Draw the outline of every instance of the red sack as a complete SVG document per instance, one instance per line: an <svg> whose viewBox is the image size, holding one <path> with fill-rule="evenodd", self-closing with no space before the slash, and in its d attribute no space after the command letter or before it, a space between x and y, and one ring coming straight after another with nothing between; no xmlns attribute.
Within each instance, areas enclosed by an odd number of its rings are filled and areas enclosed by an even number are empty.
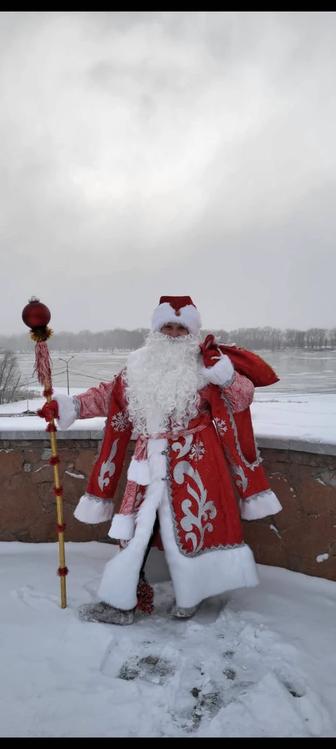
<svg viewBox="0 0 336 749"><path fill-rule="evenodd" d="M219 352L227 355L230 359L236 371L250 379L256 387L270 385L280 380L269 364L259 356L253 352L233 345L219 344L217 343L213 334L209 334L200 347L203 355L205 366L216 362Z"/></svg>

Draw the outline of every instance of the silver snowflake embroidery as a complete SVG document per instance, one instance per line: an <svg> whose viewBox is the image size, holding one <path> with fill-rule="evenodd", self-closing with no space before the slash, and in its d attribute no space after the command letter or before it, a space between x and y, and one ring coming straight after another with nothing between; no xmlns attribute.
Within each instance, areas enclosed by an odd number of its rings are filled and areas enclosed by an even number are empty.
<svg viewBox="0 0 336 749"><path fill-rule="evenodd" d="M226 432L228 428L224 419L221 419L217 417L215 417L214 421L215 421L217 429L220 434L222 434Z"/></svg>
<svg viewBox="0 0 336 749"><path fill-rule="evenodd" d="M203 457L205 453L205 449L204 444L200 439L199 441L194 443L191 448L190 453L190 457L191 459L196 461L196 462L200 461Z"/></svg>
<svg viewBox="0 0 336 749"><path fill-rule="evenodd" d="M112 417L111 422L112 426L115 430L116 431L123 431L128 427L129 423L128 416L121 411L119 411Z"/></svg>

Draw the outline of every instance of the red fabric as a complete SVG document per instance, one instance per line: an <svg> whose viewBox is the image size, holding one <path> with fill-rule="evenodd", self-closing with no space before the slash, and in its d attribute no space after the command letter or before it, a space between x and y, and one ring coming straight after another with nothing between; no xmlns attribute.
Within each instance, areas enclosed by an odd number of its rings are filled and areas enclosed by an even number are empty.
<svg viewBox="0 0 336 749"><path fill-rule="evenodd" d="M175 448L169 452L170 466L170 485L171 505L175 522L175 532L178 539L180 551L186 555L194 555L200 552L212 549L235 546L243 543L243 534L238 503L236 497L236 491L241 499L245 499L269 488L269 483L262 467L257 461L254 467L246 465L239 454L232 426L232 415L222 398L220 389L216 386L211 385L202 391L203 397L214 418L216 428L212 424L195 438L188 453L184 454L184 440L178 440L181 445L181 451ZM256 457L249 440L247 440L251 459L249 463L254 462Z"/></svg>
<svg viewBox="0 0 336 749"><path fill-rule="evenodd" d="M236 371L248 378L255 386L266 386L278 382L279 378L270 366L263 359L253 352L234 346L230 346L222 344L217 344L213 335L209 334L205 339L202 345L200 346L205 366L210 368L218 361L218 357L221 353L229 356ZM235 412L233 416L238 433L240 446L243 453L249 462L253 463L256 458L256 449L250 408L249 407L239 412ZM270 488L265 476L265 489ZM262 482L259 491L263 491Z"/></svg>
<svg viewBox="0 0 336 749"><path fill-rule="evenodd" d="M267 362L255 353L233 345L218 344L212 334L209 334L200 347L202 353L205 366L208 367L213 366L218 360L220 353L226 354L231 360L235 370L249 378L256 387L261 386L265 386L273 384L279 380L279 378Z"/></svg>
<svg viewBox="0 0 336 749"><path fill-rule="evenodd" d="M193 554L219 547L235 546L243 543L243 534L237 502L232 483L229 466L225 458L213 424L202 433L201 443L204 450L204 458L196 463L187 455L181 459L178 451L170 451L170 476L171 504L176 534L180 551L185 555Z"/></svg>
<svg viewBox="0 0 336 749"><path fill-rule="evenodd" d="M158 304L168 303L175 311L179 310L183 307L189 305L195 306L190 296L161 296Z"/></svg>
<svg viewBox="0 0 336 749"><path fill-rule="evenodd" d="M35 364L34 371L37 375L38 381L43 385L50 385L52 380L51 371L51 361L48 346L45 341L40 341L36 343L35 350Z"/></svg>
<svg viewBox="0 0 336 749"><path fill-rule="evenodd" d="M204 341L200 346L201 353L203 358L204 366L208 368L214 366L221 357L221 353L218 344L217 344L213 335L209 334Z"/></svg>
<svg viewBox="0 0 336 749"><path fill-rule="evenodd" d="M248 408L252 403L255 389L253 383L246 377L235 371L234 379L232 384L223 388L223 393L228 400L234 413L242 411Z"/></svg>
<svg viewBox="0 0 336 749"><path fill-rule="evenodd" d="M56 400L51 400L50 402L46 402L41 409L36 412L42 418L49 422L54 418L59 419L59 413L58 404Z"/></svg>
<svg viewBox="0 0 336 749"><path fill-rule="evenodd" d="M114 496L121 473L127 447L131 436L132 426L128 419L125 395L125 388L122 377L123 373L121 373L114 379L110 400L103 440L99 457L94 466L88 482L87 492L102 499L106 499L110 500ZM85 405L82 397L82 408L85 412Z"/></svg>
<svg viewBox="0 0 336 749"><path fill-rule="evenodd" d="M210 549L235 546L244 542L236 493L244 500L269 488L269 483L261 465L257 459L252 427L246 415L238 419L238 426L223 390L216 385L209 385L200 391L199 415L189 423L188 428L193 430L210 416L209 422L205 429L186 436L168 437L169 492L176 536L182 553L192 555ZM113 499L121 473L128 443L131 437L132 427L127 417L127 408L123 378L120 374L114 384L101 452L90 476L87 492L102 499ZM241 425L247 433L241 434ZM133 496L136 497L136 486Z"/></svg>
<svg viewBox="0 0 336 749"><path fill-rule="evenodd" d="M256 452L253 431L252 419L250 410L249 408L234 414L234 418L237 428L239 436L240 445L243 453L249 462L253 462L256 457Z"/></svg>
<svg viewBox="0 0 336 749"><path fill-rule="evenodd" d="M131 480L127 480L122 502L119 509L119 514L124 515L129 515L134 513L138 509L141 504L143 500L145 495L146 487L138 485L137 483Z"/></svg>
<svg viewBox="0 0 336 749"><path fill-rule="evenodd" d="M98 416L102 416L106 417L108 412L116 377L111 382L102 382L96 387L89 388L85 393L75 396L80 406L80 419L89 418Z"/></svg>

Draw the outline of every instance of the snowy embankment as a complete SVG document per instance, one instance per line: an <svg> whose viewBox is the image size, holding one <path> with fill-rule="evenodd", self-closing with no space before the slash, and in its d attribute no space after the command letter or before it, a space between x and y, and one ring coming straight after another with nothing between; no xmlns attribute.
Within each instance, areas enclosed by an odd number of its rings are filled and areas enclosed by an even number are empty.
<svg viewBox="0 0 336 749"><path fill-rule="evenodd" d="M116 550L112 545L95 543L67 543L68 584L68 608L63 610L59 606L59 582L55 572L57 565L56 544L21 544L14 542L0 544L2 618L1 653L2 666L0 732L2 736L35 737L141 737L195 737L199 736L244 737L326 737L336 735L335 616L336 583L272 567L258 566L261 582L258 588L230 592L226 606L223 597L207 599L192 621L171 620L168 613L173 601L171 582L155 582L155 613L151 616L139 615L134 625L126 627L80 622L75 609L81 603L93 600L104 564ZM157 552L153 552L151 567L157 573Z"/></svg>
<svg viewBox="0 0 336 749"><path fill-rule="evenodd" d="M256 436L261 445L272 439L279 443L294 440L320 445L323 452L323 446L336 445L336 394L330 394L310 393L306 394L271 392L263 392L257 389L254 402L252 406L252 415ZM9 414L19 414L27 409L27 401L20 401L12 404L4 404L0 406L0 436L9 431L25 432L30 431L43 431L45 423L37 416L9 416ZM101 418L77 420L67 432L94 431L103 429L105 419ZM29 401L29 408L34 411L41 407L45 399L37 398ZM83 392L83 388L72 389L71 394ZM55 388L55 392L66 392L65 388Z"/></svg>

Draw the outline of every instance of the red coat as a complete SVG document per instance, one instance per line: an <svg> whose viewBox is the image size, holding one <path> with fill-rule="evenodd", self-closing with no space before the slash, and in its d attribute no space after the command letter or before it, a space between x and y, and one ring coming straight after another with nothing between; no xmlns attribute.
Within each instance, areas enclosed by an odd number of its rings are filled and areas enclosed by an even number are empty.
<svg viewBox="0 0 336 749"><path fill-rule="evenodd" d="M184 435L166 434L167 444L167 485L177 545L183 554L192 556L206 550L233 547L243 543L243 537L238 498L246 499L268 489L269 484L256 453L244 456L241 449L231 407L223 391L218 386L210 384L200 391L199 415L190 422ZM93 469L87 489L88 496L108 501L114 497L122 470L126 451L132 432L132 426L128 419L124 380L122 373L116 377L111 391L107 423L100 455ZM127 515L140 506L145 493L145 488L128 481L126 493ZM84 394L82 405L84 413L88 395ZM131 491L134 501L130 503L127 494Z"/></svg>
<svg viewBox="0 0 336 749"><path fill-rule="evenodd" d="M210 369L205 380L210 383L199 391L198 414L183 432L139 437L129 469L125 495L119 512L114 515L108 536L124 541L121 552L115 555L105 568L97 596L112 606L127 610L137 606L137 588L139 576L157 515L159 519L162 542L178 606L191 607L208 597L236 588L255 585L259 582L251 548L244 544L240 516L250 520L276 513L282 508L269 486L256 449L249 409L253 396L254 367L260 364L248 356L248 366L252 363L253 379L236 370L230 387L226 357L213 365L210 352ZM132 430L128 415L123 372L111 383L102 384L75 398L76 417L108 416L100 454L90 477L87 492L80 500L74 514L79 520L89 523L101 522L112 517L114 499ZM206 371L209 365L208 350L204 360ZM237 369L243 358L240 352Z"/></svg>

